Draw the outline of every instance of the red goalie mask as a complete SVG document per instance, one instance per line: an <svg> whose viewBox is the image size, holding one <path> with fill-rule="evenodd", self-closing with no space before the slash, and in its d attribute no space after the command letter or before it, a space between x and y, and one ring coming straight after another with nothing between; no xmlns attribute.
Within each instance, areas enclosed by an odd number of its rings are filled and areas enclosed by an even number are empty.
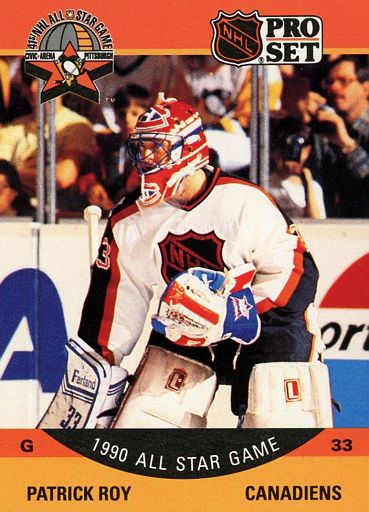
<svg viewBox="0 0 369 512"><path fill-rule="evenodd" d="M139 117L134 132L128 139L128 156L137 168L141 176L141 200L145 206L155 205L171 197L176 193L183 178L208 164L209 160L209 152L199 113L189 105L172 98L166 100L152 107Z"/></svg>

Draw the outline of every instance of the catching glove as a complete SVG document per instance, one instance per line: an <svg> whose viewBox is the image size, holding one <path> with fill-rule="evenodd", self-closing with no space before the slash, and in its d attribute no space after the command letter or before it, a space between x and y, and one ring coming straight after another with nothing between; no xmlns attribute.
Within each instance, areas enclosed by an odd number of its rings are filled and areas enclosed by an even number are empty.
<svg viewBox="0 0 369 512"><path fill-rule="evenodd" d="M257 339L260 333L260 320L257 314L255 302L250 284L255 273L254 267L250 264L245 264L225 273L199 267L195 267L179 274L170 282L160 299L158 313L152 317L152 326L154 330L164 335L175 344L186 346L207 346L225 339L231 338L242 344L251 344Z"/></svg>

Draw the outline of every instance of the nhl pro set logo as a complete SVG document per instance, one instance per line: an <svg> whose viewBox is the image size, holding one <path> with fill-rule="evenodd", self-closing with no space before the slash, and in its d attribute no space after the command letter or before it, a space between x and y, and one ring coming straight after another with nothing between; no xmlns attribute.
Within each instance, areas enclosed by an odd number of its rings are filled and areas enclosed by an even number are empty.
<svg viewBox="0 0 369 512"><path fill-rule="evenodd" d="M25 72L35 77L45 81L41 94L41 104L63 94L70 92L92 101L99 102L99 92L95 85L94 81L113 72L114 60L113 40L108 29L102 21L92 14L82 10L67 9L52 12L37 22L29 33L25 55Z"/></svg>
<svg viewBox="0 0 369 512"><path fill-rule="evenodd" d="M237 9L232 15L219 11L217 18L211 20L213 35L211 48L213 56L220 62L237 66L241 66L249 64L310 64L321 61L323 51L322 36L322 22L320 18L315 16L260 16L256 10L246 15Z"/></svg>

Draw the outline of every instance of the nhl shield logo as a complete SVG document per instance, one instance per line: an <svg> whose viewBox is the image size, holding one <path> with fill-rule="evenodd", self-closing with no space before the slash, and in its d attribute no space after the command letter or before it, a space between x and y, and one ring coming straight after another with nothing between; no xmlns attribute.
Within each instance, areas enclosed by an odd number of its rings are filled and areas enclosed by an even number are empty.
<svg viewBox="0 0 369 512"><path fill-rule="evenodd" d="M204 234L200 234L190 230L186 233L179 235L169 233L163 241L159 242L159 246L162 259L161 275L167 284L179 273L193 267L201 267L219 271L223 271L225 267L222 255L224 240L220 239L213 231Z"/></svg>
<svg viewBox="0 0 369 512"><path fill-rule="evenodd" d="M220 10L217 17L211 21L213 29L212 50L213 56L222 63L240 66L245 65L254 60L262 53L263 46L260 34L261 28L263 22L258 16L258 12L256 11L246 15L237 9L233 14L229 15Z"/></svg>

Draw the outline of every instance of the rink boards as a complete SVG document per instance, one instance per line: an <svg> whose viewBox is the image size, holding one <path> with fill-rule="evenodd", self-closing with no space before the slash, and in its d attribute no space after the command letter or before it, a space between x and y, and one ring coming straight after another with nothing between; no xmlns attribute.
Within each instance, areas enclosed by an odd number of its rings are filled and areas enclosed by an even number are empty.
<svg viewBox="0 0 369 512"><path fill-rule="evenodd" d="M83 221L68 221L55 225L39 225L34 222L0 222L0 387L1 401L0 428L33 428L47 406L60 381L65 361L64 343L67 337L74 335L78 326L80 312L89 282L87 226ZM326 361L330 369L333 398L341 405L341 412L334 411L335 427L369 427L369 409L364 399L368 372L369 331L367 280L369 265L369 252L368 223L364 221L327 221L321 222L306 221L297 223L319 267L320 279L317 302L320 307L319 320L327 348ZM235 427L235 419L228 411L229 388L221 386L209 414L209 427ZM124 362L129 372L134 370L141 356L149 330L147 325L134 351ZM101 235L105 224L103 220L100 224Z"/></svg>

